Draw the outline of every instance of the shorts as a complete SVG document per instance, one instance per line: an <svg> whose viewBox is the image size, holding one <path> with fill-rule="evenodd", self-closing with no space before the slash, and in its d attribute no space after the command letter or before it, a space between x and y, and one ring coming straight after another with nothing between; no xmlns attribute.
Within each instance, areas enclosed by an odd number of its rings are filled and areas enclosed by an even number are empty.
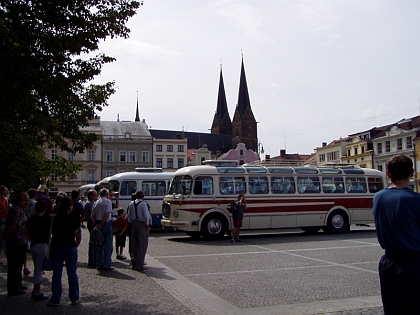
<svg viewBox="0 0 420 315"><path fill-rule="evenodd" d="M126 239L126 232L123 233L121 237L120 236L119 238L117 234L121 233L118 231L115 236L116 243L115 244L116 247L125 247Z"/></svg>
<svg viewBox="0 0 420 315"><path fill-rule="evenodd" d="M240 227L238 228L242 227L242 220L244 219L240 218L233 218L233 221L234 227Z"/></svg>

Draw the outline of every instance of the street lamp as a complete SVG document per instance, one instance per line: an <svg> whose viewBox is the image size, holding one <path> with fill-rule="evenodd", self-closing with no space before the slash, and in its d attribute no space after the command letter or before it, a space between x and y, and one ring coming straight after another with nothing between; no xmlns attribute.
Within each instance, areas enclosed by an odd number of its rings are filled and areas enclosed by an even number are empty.
<svg viewBox="0 0 420 315"><path fill-rule="evenodd" d="M264 150L263 145L261 142L258 142L258 155L260 158L261 160L261 155L264 154Z"/></svg>

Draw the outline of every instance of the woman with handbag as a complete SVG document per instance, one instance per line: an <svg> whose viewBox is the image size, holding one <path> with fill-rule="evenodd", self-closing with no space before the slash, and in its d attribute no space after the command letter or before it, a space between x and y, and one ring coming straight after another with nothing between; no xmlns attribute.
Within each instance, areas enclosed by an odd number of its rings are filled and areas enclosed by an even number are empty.
<svg viewBox="0 0 420 315"><path fill-rule="evenodd" d="M30 248L34 264L34 278L33 276L34 287L32 293L32 298L36 301L48 300L48 296L43 293L41 288L43 265L44 260L47 255L49 238L50 226L49 219L43 216L47 208L47 204L45 200L39 200L35 205L35 214L29 217L25 225L25 236L31 243L31 248Z"/></svg>
<svg viewBox="0 0 420 315"><path fill-rule="evenodd" d="M57 214L53 217L52 226L52 235L50 253L53 271L52 284L52 296L46 305L53 306L59 306L62 293L62 276L64 262L66 267L69 286L69 296L72 305L80 303L79 296L79 285L77 273L77 269L78 253L77 248L80 244L81 240L81 234L80 223L77 217L71 215L73 204L72 198L67 197L62 197Z"/></svg>

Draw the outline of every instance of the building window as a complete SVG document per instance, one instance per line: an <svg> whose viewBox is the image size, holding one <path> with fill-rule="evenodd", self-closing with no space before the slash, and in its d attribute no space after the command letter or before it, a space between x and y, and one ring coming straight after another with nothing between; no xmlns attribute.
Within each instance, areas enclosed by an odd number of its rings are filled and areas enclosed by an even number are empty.
<svg viewBox="0 0 420 315"><path fill-rule="evenodd" d="M109 177L114 175L114 171L112 170L106 170L106 177Z"/></svg>
<svg viewBox="0 0 420 315"><path fill-rule="evenodd" d="M168 158L167 161L167 168L173 168L173 158Z"/></svg>
<svg viewBox="0 0 420 315"><path fill-rule="evenodd" d="M126 151L120 151L120 162L126 162Z"/></svg>
<svg viewBox="0 0 420 315"><path fill-rule="evenodd" d="M406 148L408 149L412 149L412 137L410 136L409 135L406 139Z"/></svg>
<svg viewBox="0 0 420 315"><path fill-rule="evenodd" d="M56 174L52 174L51 177L51 181L55 182L58 181L58 176Z"/></svg>
<svg viewBox="0 0 420 315"><path fill-rule="evenodd" d="M365 148L363 145L361 148L361 153L364 154L365 152Z"/></svg>
<svg viewBox="0 0 420 315"><path fill-rule="evenodd" d="M378 170L382 172L383 170L383 165L382 164L378 164L377 167Z"/></svg>
<svg viewBox="0 0 420 315"><path fill-rule="evenodd" d="M398 138L397 141L397 150L402 150L402 138Z"/></svg>
<svg viewBox="0 0 420 315"><path fill-rule="evenodd" d="M94 170L88 170L88 182L94 182Z"/></svg>
<svg viewBox="0 0 420 315"><path fill-rule="evenodd" d="M156 161L156 167L158 168L162 168L162 158L157 158Z"/></svg>
<svg viewBox="0 0 420 315"><path fill-rule="evenodd" d="M136 162L136 151L130 151L129 154L129 162Z"/></svg>
<svg viewBox="0 0 420 315"><path fill-rule="evenodd" d="M380 154L382 153L382 143L378 142L380 143L377 143L377 153Z"/></svg>
<svg viewBox="0 0 420 315"><path fill-rule="evenodd" d="M331 152L327 153L327 161L336 161L338 158L338 151L333 151L335 152Z"/></svg>
<svg viewBox="0 0 420 315"><path fill-rule="evenodd" d="M113 151L106 151L106 161L109 162L113 162Z"/></svg>
<svg viewBox="0 0 420 315"><path fill-rule="evenodd" d="M142 162L149 162L149 152L147 151L143 151L142 154Z"/></svg>
<svg viewBox="0 0 420 315"><path fill-rule="evenodd" d="M88 153L88 160L90 161L94 161L94 150L89 150Z"/></svg>
<svg viewBox="0 0 420 315"><path fill-rule="evenodd" d="M385 141L385 152L390 152L390 141Z"/></svg>
<svg viewBox="0 0 420 315"><path fill-rule="evenodd" d="M355 155L358 155L358 148L354 148L354 151Z"/></svg>
<svg viewBox="0 0 420 315"><path fill-rule="evenodd" d="M319 157L319 162L325 162L325 154L320 154Z"/></svg>
<svg viewBox="0 0 420 315"><path fill-rule="evenodd" d="M51 150L51 158L52 160L56 159L57 155L57 150Z"/></svg>
<svg viewBox="0 0 420 315"><path fill-rule="evenodd" d="M68 153L68 160L70 161L74 161L74 153Z"/></svg>
<svg viewBox="0 0 420 315"><path fill-rule="evenodd" d="M156 145L156 151L158 152L162 152L162 145Z"/></svg>
<svg viewBox="0 0 420 315"><path fill-rule="evenodd" d="M167 152L173 152L173 145L167 145Z"/></svg>
<svg viewBox="0 0 420 315"><path fill-rule="evenodd" d="M184 159L182 158L178 158L178 168L180 168L184 167Z"/></svg>
<svg viewBox="0 0 420 315"><path fill-rule="evenodd" d="M350 157L351 156L350 152L351 153L350 149L348 149L347 152L347 156Z"/></svg>
<svg viewBox="0 0 420 315"><path fill-rule="evenodd" d="M184 145L178 145L178 152L184 152Z"/></svg>

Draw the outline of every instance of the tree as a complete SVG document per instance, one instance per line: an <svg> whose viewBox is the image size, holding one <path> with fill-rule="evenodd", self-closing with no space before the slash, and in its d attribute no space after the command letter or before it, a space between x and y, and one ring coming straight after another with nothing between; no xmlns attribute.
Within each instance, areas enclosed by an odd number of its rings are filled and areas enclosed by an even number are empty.
<svg viewBox="0 0 420 315"><path fill-rule="evenodd" d="M127 38L130 30L126 26L128 19L134 15L140 2L125 0L71 0L49 1L0 0L0 99L1 103L0 122L1 139L0 144L0 183L9 187L25 189L36 186L41 178L56 174L61 178L67 177L74 178L80 166L61 158L53 160L46 158L43 147L55 145L61 150L71 153L82 152L91 146L98 136L81 131L103 106L108 106L108 99L115 92L114 81L103 84L93 84L92 80L101 73L102 65L113 62L115 58L101 54L92 54L97 51L101 39L121 37Z"/></svg>

